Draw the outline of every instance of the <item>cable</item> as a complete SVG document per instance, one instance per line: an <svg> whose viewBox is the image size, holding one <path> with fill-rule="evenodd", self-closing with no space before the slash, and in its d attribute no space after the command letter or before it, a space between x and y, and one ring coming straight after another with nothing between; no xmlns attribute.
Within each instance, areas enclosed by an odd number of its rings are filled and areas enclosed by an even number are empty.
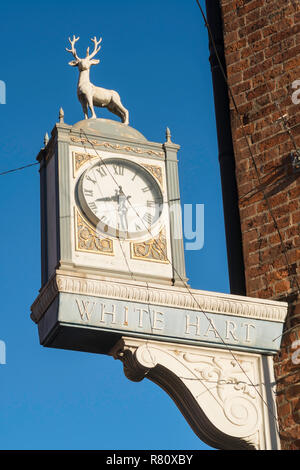
<svg viewBox="0 0 300 470"><path fill-rule="evenodd" d="M268 199L262 187L258 192L262 192L264 198L275 227L279 236L281 245L283 249L285 258L289 273L289 276L294 280L297 287L298 292L300 292L300 285L298 281L297 273L294 274L288 260L286 247L283 242L283 239L276 220L270 207ZM298 149L293 135L286 119L286 114L283 114L279 105L278 100L273 100L280 115L280 119L276 120L281 122L285 130L289 136L296 152L298 151ZM261 64L256 60L257 55L251 42L250 41L250 46L252 50L256 63L260 68L262 73ZM262 184L261 182L259 173L253 157L252 152L251 155L255 168L260 185ZM266 83L269 90L270 96L272 96L272 90L269 82L267 79ZM236 105L234 101L235 108L238 113ZM246 135L247 145L249 145ZM265 178L265 174L262 178ZM292 1L293 6L294 8L294 4ZM295 12L297 11L295 8ZM279 134L279 133L274 136Z"/></svg>
<svg viewBox="0 0 300 470"><path fill-rule="evenodd" d="M1 176L14 172L19 171L39 164L39 161L31 164L26 165L0 173L0 177ZM146 285L148 296L147 294L148 299L147 301L150 326L151 333L153 334L153 328L151 315L150 308L150 303L149 286L147 281ZM120 237L117 236L120 246L128 271L132 277L133 280L135 280L133 272L131 270L129 265L121 243ZM86 137L87 141L92 145L97 154L101 161L105 166L108 172L113 179L115 183L119 186L117 181L108 169L104 160L99 156L97 151L94 147L93 143L89 140L87 136ZM212 394L210 390L206 385L201 379L196 377L195 380L200 380L203 385L212 396L217 401L216 397ZM154 364L154 358L152 357L151 350L148 350L150 357ZM135 211L138 216L143 224L144 222L136 211ZM148 341L150 340L146 340L146 348ZM184 379L184 376L179 378ZM84 145L85 151L86 149Z"/></svg>
<svg viewBox="0 0 300 470"><path fill-rule="evenodd" d="M196 0L198 6L201 12L211 40L223 77L225 81L236 112L242 129L243 133L250 155L260 186L261 185L261 181L257 166L245 131L244 125L238 110L236 102L220 59L215 43L211 30L199 1L200 0ZM299 293L300 288L297 276L292 272L291 267L288 260L286 247L283 242L283 239L276 220L270 206L268 198L265 193L264 189L262 187L261 191L269 212L274 224L274 226L279 236L281 247L282 247L286 262L288 268L289 276L294 279L297 286ZM297 152L297 147L295 141L291 132L287 125L285 119L280 110L278 103L276 102L277 109L279 109L281 115L281 119L288 134L291 139L294 146ZM278 419L273 415L278 423L279 423Z"/></svg>
<svg viewBox="0 0 300 470"><path fill-rule="evenodd" d="M282 174L284 169L285 173L285 175L281 175L287 178L292 178L293 176L294 175L289 175L285 172L288 168L291 168L292 164L293 163L289 162L279 167L275 167L270 171L266 173L265 173L260 169L263 167L259 167L262 174L260 178L264 179L273 174L274 174L274 172L279 170L280 174L281 172ZM252 192L256 191L261 193L261 189L259 187L255 187L243 194L237 199L241 200L243 199L247 196ZM274 135L275 136L282 134L286 131L281 131ZM296 125L294 126L289 128L290 130L295 128L299 126L297 125Z"/></svg>
<svg viewBox="0 0 300 470"><path fill-rule="evenodd" d="M220 58L218 52L211 29L207 21L206 17L200 4L198 0L196 0L198 6L200 10L209 34L223 77L225 81L236 112L238 118L240 123L247 146L256 174L259 184L262 184L261 179L253 153L246 134L244 125L237 106L236 101L230 86ZM290 277L294 280L298 290L300 293L300 285L297 276L292 271L292 269L288 259L286 246L284 245L282 236L270 205L269 200L265 193L264 189L261 190L267 206L267 208L279 237L281 245Z"/></svg>
<svg viewBox="0 0 300 470"><path fill-rule="evenodd" d="M276 421L277 418L268 404L264 399L264 398L253 383L244 369L241 364L233 353L229 346L227 345L218 331L213 325L211 325L211 320L204 311L191 291L188 285L178 272L169 259L166 253L165 254L166 259L173 269L191 296L198 307L200 312L205 316L207 320L217 334L224 346L229 352L233 358L240 368L242 372L246 377L249 382L254 388L261 399L267 407L274 417ZM102 164L106 165L106 169L108 169L103 158L99 154L92 141L90 141L87 135L83 129L79 130L84 133L86 140L89 142ZM128 202L141 222L144 226L153 239L153 235L150 230L146 225L143 220L132 205L128 199ZM115 177L109 171L109 173L117 187L120 187ZM128 264L129 271L132 275L131 270Z"/></svg>
<svg viewBox="0 0 300 470"><path fill-rule="evenodd" d="M201 313L203 313L210 324L210 320L202 309L197 300L193 294L190 290L188 284L181 277L174 266L171 266L197 305ZM240 363L236 358L233 353L214 326L213 327L226 349L228 349L231 354L251 384L256 387L252 382L246 373L243 369ZM22 170L29 167L40 164L37 162L30 164L17 168L13 169L0 173L0 176L10 173ZM221 69L232 97L234 105L240 119L235 100L233 96L226 77L221 63L220 62ZM210 29L200 4L198 0L196 0L198 5L200 9L206 25L212 38ZM259 180L259 176L255 161L251 151L247 137L245 135L247 143L254 165ZM132 276L133 275L128 264L126 257L121 245L119 237L117 237L119 241L122 253L127 263L127 267ZM152 234L141 218L138 213L134 210L136 214L149 233L153 238ZM86 135L88 142L92 145L98 156L99 156L93 144L89 140ZM217 55L218 61L219 57L212 37L213 44ZM275 219L273 219L277 229L279 230ZM166 253L165 255L167 260L171 264L170 260L168 258ZM111 175L114 180L116 184L118 184L113 175ZM149 309L150 323L151 321L150 309ZM149 293L148 295L148 305L149 303ZM151 331L153 331L152 324L151 326ZM259 395L261 394L256 390ZM270 213L271 213L270 207L269 209ZM243 123L242 126L244 131ZM131 205L130 200L129 203ZM148 282L147 287L148 289Z"/></svg>
<svg viewBox="0 0 300 470"><path fill-rule="evenodd" d="M34 162L36 163L33 163L17 168L5 171L1 173L0 172L0 176L1 176L14 172L22 170L39 164L39 162Z"/></svg>
<svg viewBox="0 0 300 470"><path fill-rule="evenodd" d="M100 161L105 167L106 170L110 176L117 187L118 189L119 187L119 183L111 172L106 164L106 163L98 153L94 146L94 144L89 140L87 135L86 134L83 130L84 129L80 129L80 135L83 134L85 135L85 139L92 145ZM132 280L136 280L133 273L130 268L126 255L123 248L119 234L117 234L116 237L119 243L120 248L128 271L130 274L132 278ZM149 319L151 332L153 335L153 331L152 320L150 310L150 305L149 298L150 300L148 282L146 282L147 292L147 296L148 300L147 302ZM84 139L82 139L84 148L87 154L87 149L84 143ZM100 190L99 186L97 182L98 188L99 188L101 193L102 193L101 188ZM151 358L151 353L149 350L149 352ZM129 201L128 198L127 201Z"/></svg>
<svg viewBox="0 0 300 470"><path fill-rule="evenodd" d="M298 328L299 328L299 324L297 324L289 328L284 331L283 332L281 335L273 339L272 342L276 341L278 339L288 333ZM293 316L293 319L298 318L296 317L300 318L300 315L295 315L297 316Z"/></svg>
<svg viewBox="0 0 300 470"><path fill-rule="evenodd" d="M257 393L264 402L268 408L268 404L264 400L261 394L257 391L256 387L246 373L240 363L231 350L226 344L218 331L213 327L216 332L226 348L228 349L236 363L237 363L241 370L246 376L246 377L250 383L247 384L253 386ZM104 159L100 156L97 150L94 145L94 143L90 141L87 135L83 129L80 129L80 132L84 133L86 141L90 143L100 161L105 167L107 171L113 180L117 187L119 187L119 184L117 180L114 176L109 170ZM132 205L128 198L127 199L130 205L133 209L135 213L152 238L153 236L150 230L146 225L143 220ZM148 298L147 302L148 306L148 311L150 323L151 331L153 334L153 327L151 321L150 307L149 288L148 283L146 283L147 286ZM195 376L195 380L199 380L207 391L212 395L214 399L218 402L217 398L212 394L210 390L204 382L200 377ZM178 276L185 286L187 288L189 288L187 284L181 277L168 258L166 252L165 254L166 258L168 262L173 268ZM204 314L210 324L210 320L202 309L198 302L193 295L189 291L198 306L200 312ZM125 255L124 251L122 250L124 258L126 259L127 269L133 279L134 279L134 275L131 270ZM154 364L154 361L152 357L151 350L147 349L153 362ZM185 377L179 377L184 381ZM146 348L147 346L148 340L146 340ZM269 412L272 412L271 408ZM84 146L84 147L86 151L86 147ZM195 375L195 372L192 373Z"/></svg>
<svg viewBox="0 0 300 470"><path fill-rule="evenodd" d="M229 347L225 342L220 334L214 326L213 327L214 331L216 332L223 344L226 349L228 350L243 372L252 386L256 389L256 385L254 385L249 377L242 367L240 363L235 356L232 351ZM188 284L183 280L178 272L174 266L172 266L173 269L197 305L200 312L204 314L209 323L211 324L210 320L202 309L197 300L192 293L189 288ZM30 164L17 168L13 169L0 173L0 176L10 173L22 170L29 167L34 166L40 164L37 162ZM125 260L130 274L133 275L132 271L131 271L127 261L126 256L122 248L121 243L119 237L117 237L119 241L122 253ZM148 307L149 315L151 330L153 333L153 328L151 322L150 308L149 301L149 286L146 282L148 291ZM149 232L152 237L153 237L152 233L149 230L144 223L144 222L136 211L135 212L145 227ZM97 154L99 156L92 142L86 137L89 142L93 147ZM258 391L256 391L259 395L267 406L268 405ZM166 254L165 255L167 260L171 265L171 263ZM112 175L111 175L115 182L117 185L117 182ZM103 161L100 156L101 161Z"/></svg>
<svg viewBox="0 0 300 470"><path fill-rule="evenodd" d="M17 168L13 169L0 173L0 177L1 176L14 172L19 171L32 166L40 164L37 162L35 163L34 163ZM130 273L133 274L130 269L129 265L124 252L122 248L120 238L118 237L117 236L125 261L127 261L127 266ZM173 265L173 269L184 284L188 290L188 286L185 281L183 281L181 277L174 266ZM272 216L270 208L268 208L271 215L273 219L274 225L276 224L276 229L278 229L279 236L281 235L280 234L278 226L276 221L274 217ZM286 129L294 143L295 145L295 142L289 128L286 128ZM206 315L205 312L201 310L201 308L197 302L197 301L191 292L190 293L197 304L204 315ZM227 346L218 332L217 332L220 338L226 346ZM286 127L286 123L283 117L282 116L284 126ZM253 162L255 167L256 172L258 172L255 162ZM142 222L143 223L142 219L141 218L138 213L136 213ZM202 10L198 0L196 0L201 10ZM283 246L283 241L281 237L281 243ZM249 145L248 139L246 139L248 144ZM236 103L234 102L235 107L236 107ZM144 223L144 226L148 229ZM147 289L148 287L148 282L147 284ZM150 322L151 320L151 315L150 317ZM252 154L252 158L254 158ZM258 177L259 179L259 175L258 173ZM152 236L151 232L149 232ZM148 296L148 300L149 302L149 298ZM245 194L244 196L241 197L245 197ZM169 260L168 261L171 263ZM152 324L151 327L152 329ZM237 359L236 360L238 363Z"/></svg>
<svg viewBox="0 0 300 470"><path fill-rule="evenodd" d="M253 188L239 197L239 200L242 200L252 193L254 193L249 197L250 199L253 195L262 191L261 188L256 186L256 187ZM278 168L274 168L273 170L265 174L262 178L265 178L273 174L274 176L276 176L278 175L274 174L275 171L279 169ZM285 175L284 175L280 174L280 182L284 176L285 177L287 176ZM291 165L286 165L280 169L282 169L282 170L287 168L287 167ZM288 175L288 179L292 179L292 175ZM278 178L274 183L269 183L272 185L278 182Z"/></svg>

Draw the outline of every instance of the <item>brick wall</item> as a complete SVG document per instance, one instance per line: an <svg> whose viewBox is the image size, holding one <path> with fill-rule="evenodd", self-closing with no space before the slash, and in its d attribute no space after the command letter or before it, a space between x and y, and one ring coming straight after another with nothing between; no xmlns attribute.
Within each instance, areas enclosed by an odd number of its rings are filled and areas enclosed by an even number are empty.
<svg viewBox="0 0 300 470"><path fill-rule="evenodd" d="M282 449L300 449L300 364L295 364L295 341L300 339L300 173L293 170L290 154L294 149L293 139L300 149L300 104L293 104L292 95L295 91L292 87L293 82L300 79L300 0L220 0L223 18L225 51L228 79L242 120L238 118L231 99L231 117L236 166L247 292L248 296L288 301L290 306L280 353L275 358L275 373L277 384L277 403ZM292 137L288 133L281 119L286 114L286 122ZM251 157L244 132L247 136L253 157Z"/></svg>

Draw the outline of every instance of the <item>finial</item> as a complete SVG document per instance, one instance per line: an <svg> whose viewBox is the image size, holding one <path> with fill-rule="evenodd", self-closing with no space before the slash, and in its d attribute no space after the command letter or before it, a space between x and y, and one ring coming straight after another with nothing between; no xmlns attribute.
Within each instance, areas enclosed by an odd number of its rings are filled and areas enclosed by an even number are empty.
<svg viewBox="0 0 300 470"><path fill-rule="evenodd" d="M64 112L62 108L62 106L59 111L59 121L60 123L64 123Z"/></svg>
<svg viewBox="0 0 300 470"><path fill-rule="evenodd" d="M47 132L46 131L44 138L44 146L46 147L49 141L49 136Z"/></svg>
<svg viewBox="0 0 300 470"><path fill-rule="evenodd" d="M169 127L166 127L166 142L168 143L172 143L171 137L171 133Z"/></svg>

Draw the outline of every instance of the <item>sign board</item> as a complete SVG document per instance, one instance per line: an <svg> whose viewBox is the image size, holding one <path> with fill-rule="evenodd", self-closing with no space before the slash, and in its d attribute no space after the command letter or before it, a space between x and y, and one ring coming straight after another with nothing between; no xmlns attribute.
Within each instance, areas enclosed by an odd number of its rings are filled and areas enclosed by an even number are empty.
<svg viewBox="0 0 300 470"><path fill-rule="evenodd" d="M244 350L269 354L275 353L279 348L282 330L282 322L224 314L219 314L197 310L175 308L166 306L68 293L60 293L39 322L39 326L41 342L47 346L60 347L67 347L63 343L66 339L68 332L70 348L86 350L93 352L107 353L120 336L130 336L182 343L187 344L216 346L222 348L232 347L237 350Z"/></svg>

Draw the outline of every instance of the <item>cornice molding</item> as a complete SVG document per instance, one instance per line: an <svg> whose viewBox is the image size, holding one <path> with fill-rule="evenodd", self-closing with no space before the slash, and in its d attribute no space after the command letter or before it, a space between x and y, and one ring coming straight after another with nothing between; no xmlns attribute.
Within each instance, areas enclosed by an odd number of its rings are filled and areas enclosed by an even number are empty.
<svg viewBox="0 0 300 470"><path fill-rule="evenodd" d="M31 308L32 313L31 318L37 323L59 292L114 299L184 309L199 311L200 310L210 313L242 317L283 323L287 314L287 304L283 302L245 297L219 293L202 291L181 287L164 286L129 280L103 279L86 275L82 276L69 272L62 272L58 270L55 274L43 288Z"/></svg>

